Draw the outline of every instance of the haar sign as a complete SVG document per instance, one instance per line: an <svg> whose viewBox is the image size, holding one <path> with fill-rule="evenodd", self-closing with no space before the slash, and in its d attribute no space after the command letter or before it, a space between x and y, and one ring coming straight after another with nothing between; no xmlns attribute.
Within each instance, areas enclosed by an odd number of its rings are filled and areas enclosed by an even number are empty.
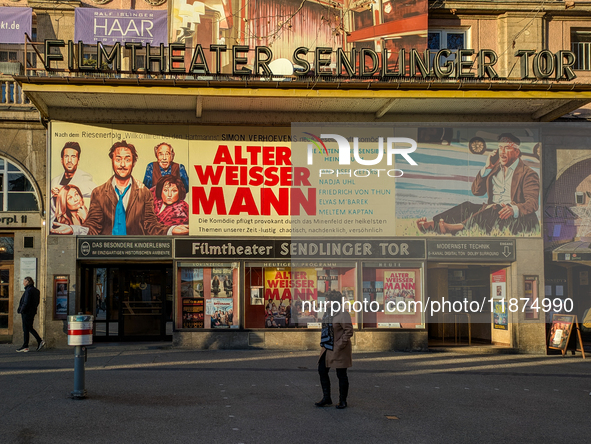
<svg viewBox="0 0 591 444"><path fill-rule="evenodd" d="M116 43L127 42L157 45L166 42L167 22L167 11L118 10L83 8L76 8L75 13L75 41L87 44L95 44L99 42L103 44L111 45Z"/></svg>

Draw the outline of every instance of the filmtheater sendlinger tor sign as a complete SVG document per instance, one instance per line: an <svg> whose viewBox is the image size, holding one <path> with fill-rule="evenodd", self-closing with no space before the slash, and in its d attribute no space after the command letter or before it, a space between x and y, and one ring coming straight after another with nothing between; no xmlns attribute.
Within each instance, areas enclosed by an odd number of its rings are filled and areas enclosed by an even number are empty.
<svg viewBox="0 0 591 444"><path fill-rule="evenodd" d="M84 45L82 41L77 42L47 39L44 44L44 67L49 71L56 68L51 64L64 60L64 55L54 48L66 48L66 58L69 70L90 71L121 71L121 60L123 56L130 58L131 72L157 72L167 74L230 74L221 72L221 59L223 52L231 55L232 76L273 75L269 65L273 59L271 48L264 46L255 46L253 69L247 68L249 47L245 45L231 46L214 44L205 49L200 43L193 50L190 63L187 63L186 55L189 50L184 43L170 43L167 48L163 43L156 47L138 42L118 42L111 46L106 46L99 42L95 45L97 65L83 65ZM352 49L347 53L341 48L318 47L314 48L299 47L291 54L296 76L308 76L314 67L316 76L335 76L331 68L333 53L336 53L336 72L338 76L388 79L400 77L421 78L500 79L495 67L499 57L494 50L482 49L476 52L471 49L460 49L454 52L448 49L419 51L415 49L400 49L397 59L406 63L397 63L397 68L393 69L380 61L388 60L391 55L385 47L382 51L381 59L376 51L366 48L360 50ZM521 79L534 78L541 79L572 80L576 77L574 70L576 56L572 51L564 50L553 53L548 50L517 50L514 55L520 60ZM145 48L143 68L137 67L137 55ZM206 51L213 55L213 66L208 65ZM451 54L457 55L451 60Z"/></svg>

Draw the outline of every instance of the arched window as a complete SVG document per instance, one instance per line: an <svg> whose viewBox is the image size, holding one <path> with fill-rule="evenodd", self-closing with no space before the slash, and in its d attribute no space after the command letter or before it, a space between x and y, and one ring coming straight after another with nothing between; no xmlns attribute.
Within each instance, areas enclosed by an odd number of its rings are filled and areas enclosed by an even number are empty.
<svg viewBox="0 0 591 444"><path fill-rule="evenodd" d="M0 158L0 211L22 212L29 211L39 211L39 204L37 194L33 185L22 170L15 164L4 158Z"/></svg>

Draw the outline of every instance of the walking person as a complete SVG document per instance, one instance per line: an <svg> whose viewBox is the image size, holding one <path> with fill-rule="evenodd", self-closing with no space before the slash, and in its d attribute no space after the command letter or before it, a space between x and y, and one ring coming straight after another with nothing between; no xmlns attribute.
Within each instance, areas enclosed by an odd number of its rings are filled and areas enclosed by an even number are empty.
<svg viewBox="0 0 591 444"><path fill-rule="evenodd" d="M24 339L23 346L15 351L20 352L29 352L29 333L33 334L38 344L37 351L41 350L45 346L45 342L36 331L33 326L34 320L40 300L40 293L38 289L34 287L34 280L30 277L25 277L23 283L25 290L21 298L17 312L21 314L23 327Z"/></svg>
<svg viewBox="0 0 591 444"><path fill-rule="evenodd" d="M331 367L335 367L339 383L339 402L336 407L338 409L343 409L347 407L347 400L349 385L347 373L347 368L352 367L352 347L350 339L353 337L353 328L350 314L342 309L333 316L332 304L329 304L322 319L321 346L321 354L318 364L318 370L323 393L323 397L321 401L314 404L318 407L324 407L332 405L329 371ZM343 297L340 292L334 291L327 296L329 301L343 303Z"/></svg>

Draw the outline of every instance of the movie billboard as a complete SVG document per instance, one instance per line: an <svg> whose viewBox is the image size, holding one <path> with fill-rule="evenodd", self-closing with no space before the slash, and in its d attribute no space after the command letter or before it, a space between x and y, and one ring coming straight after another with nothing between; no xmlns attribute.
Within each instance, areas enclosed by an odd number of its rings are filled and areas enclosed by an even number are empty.
<svg viewBox="0 0 591 444"><path fill-rule="evenodd" d="M48 207L50 215L50 235L157 235L215 237L335 237L367 235L378 237L407 236L531 237L540 235L540 144L537 130L480 126L444 128L384 125L318 127L300 124L291 134L284 128L213 127L140 125L130 126L99 126L54 122L51 127L51 175ZM218 298L230 291L231 277L221 269L218 281L202 282L218 289Z"/></svg>
<svg viewBox="0 0 591 444"><path fill-rule="evenodd" d="M173 127L141 126L117 128L109 126L91 126L59 122L52 124L51 176L49 197L50 223L50 234L69 235L189 235L189 208L188 197L189 183L187 169L188 161L188 127Z"/></svg>
<svg viewBox="0 0 591 444"><path fill-rule="evenodd" d="M181 282L180 280L181 297L186 298L200 298L204 296L204 272L203 268L196 268L183 267L181 270Z"/></svg>
<svg viewBox="0 0 591 444"><path fill-rule="evenodd" d="M331 49L332 55L325 68L336 74L336 50L341 47L349 58L351 48L359 54L361 50L371 50L381 58L383 48L388 50L388 65L391 70L397 68L399 48L412 48L422 51L427 48L428 20L428 0L387 0L376 2L362 0L326 2L291 0L253 0L240 5L229 1L211 0L196 3L191 0L173 0L170 33L170 42L184 43L187 48L185 55L185 64L189 64L200 47L209 70L214 73L219 66L219 72L232 73L231 58L232 51L219 50L211 51L210 46L218 47L240 45L250 48L249 52L243 55L246 59L246 64L252 68L255 55L254 48L264 46L271 49L272 58L269 67L273 74L289 75L305 67L305 63L294 63L294 50L301 47L310 49L309 54L300 54L300 58L305 59L311 71L319 71L318 67L314 66L315 48ZM359 67L359 60L351 60L353 68Z"/></svg>
<svg viewBox="0 0 591 444"><path fill-rule="evenodd" d="M476 127L419 127L417 131L417 150L411 155L417 165L409 168L404 175L396 180L396 234L402 236L537 237L541 235L541 209L540 175L541 141L539 130L521 127Z"/></svg>
<svg viewBox="0 0 591 444"><path fill-rule="evenodd" d="M231 298L233 294L233 282L232 280L233 272L232 268L212 268L211 292L212 296L216 298Z"/></svg>

